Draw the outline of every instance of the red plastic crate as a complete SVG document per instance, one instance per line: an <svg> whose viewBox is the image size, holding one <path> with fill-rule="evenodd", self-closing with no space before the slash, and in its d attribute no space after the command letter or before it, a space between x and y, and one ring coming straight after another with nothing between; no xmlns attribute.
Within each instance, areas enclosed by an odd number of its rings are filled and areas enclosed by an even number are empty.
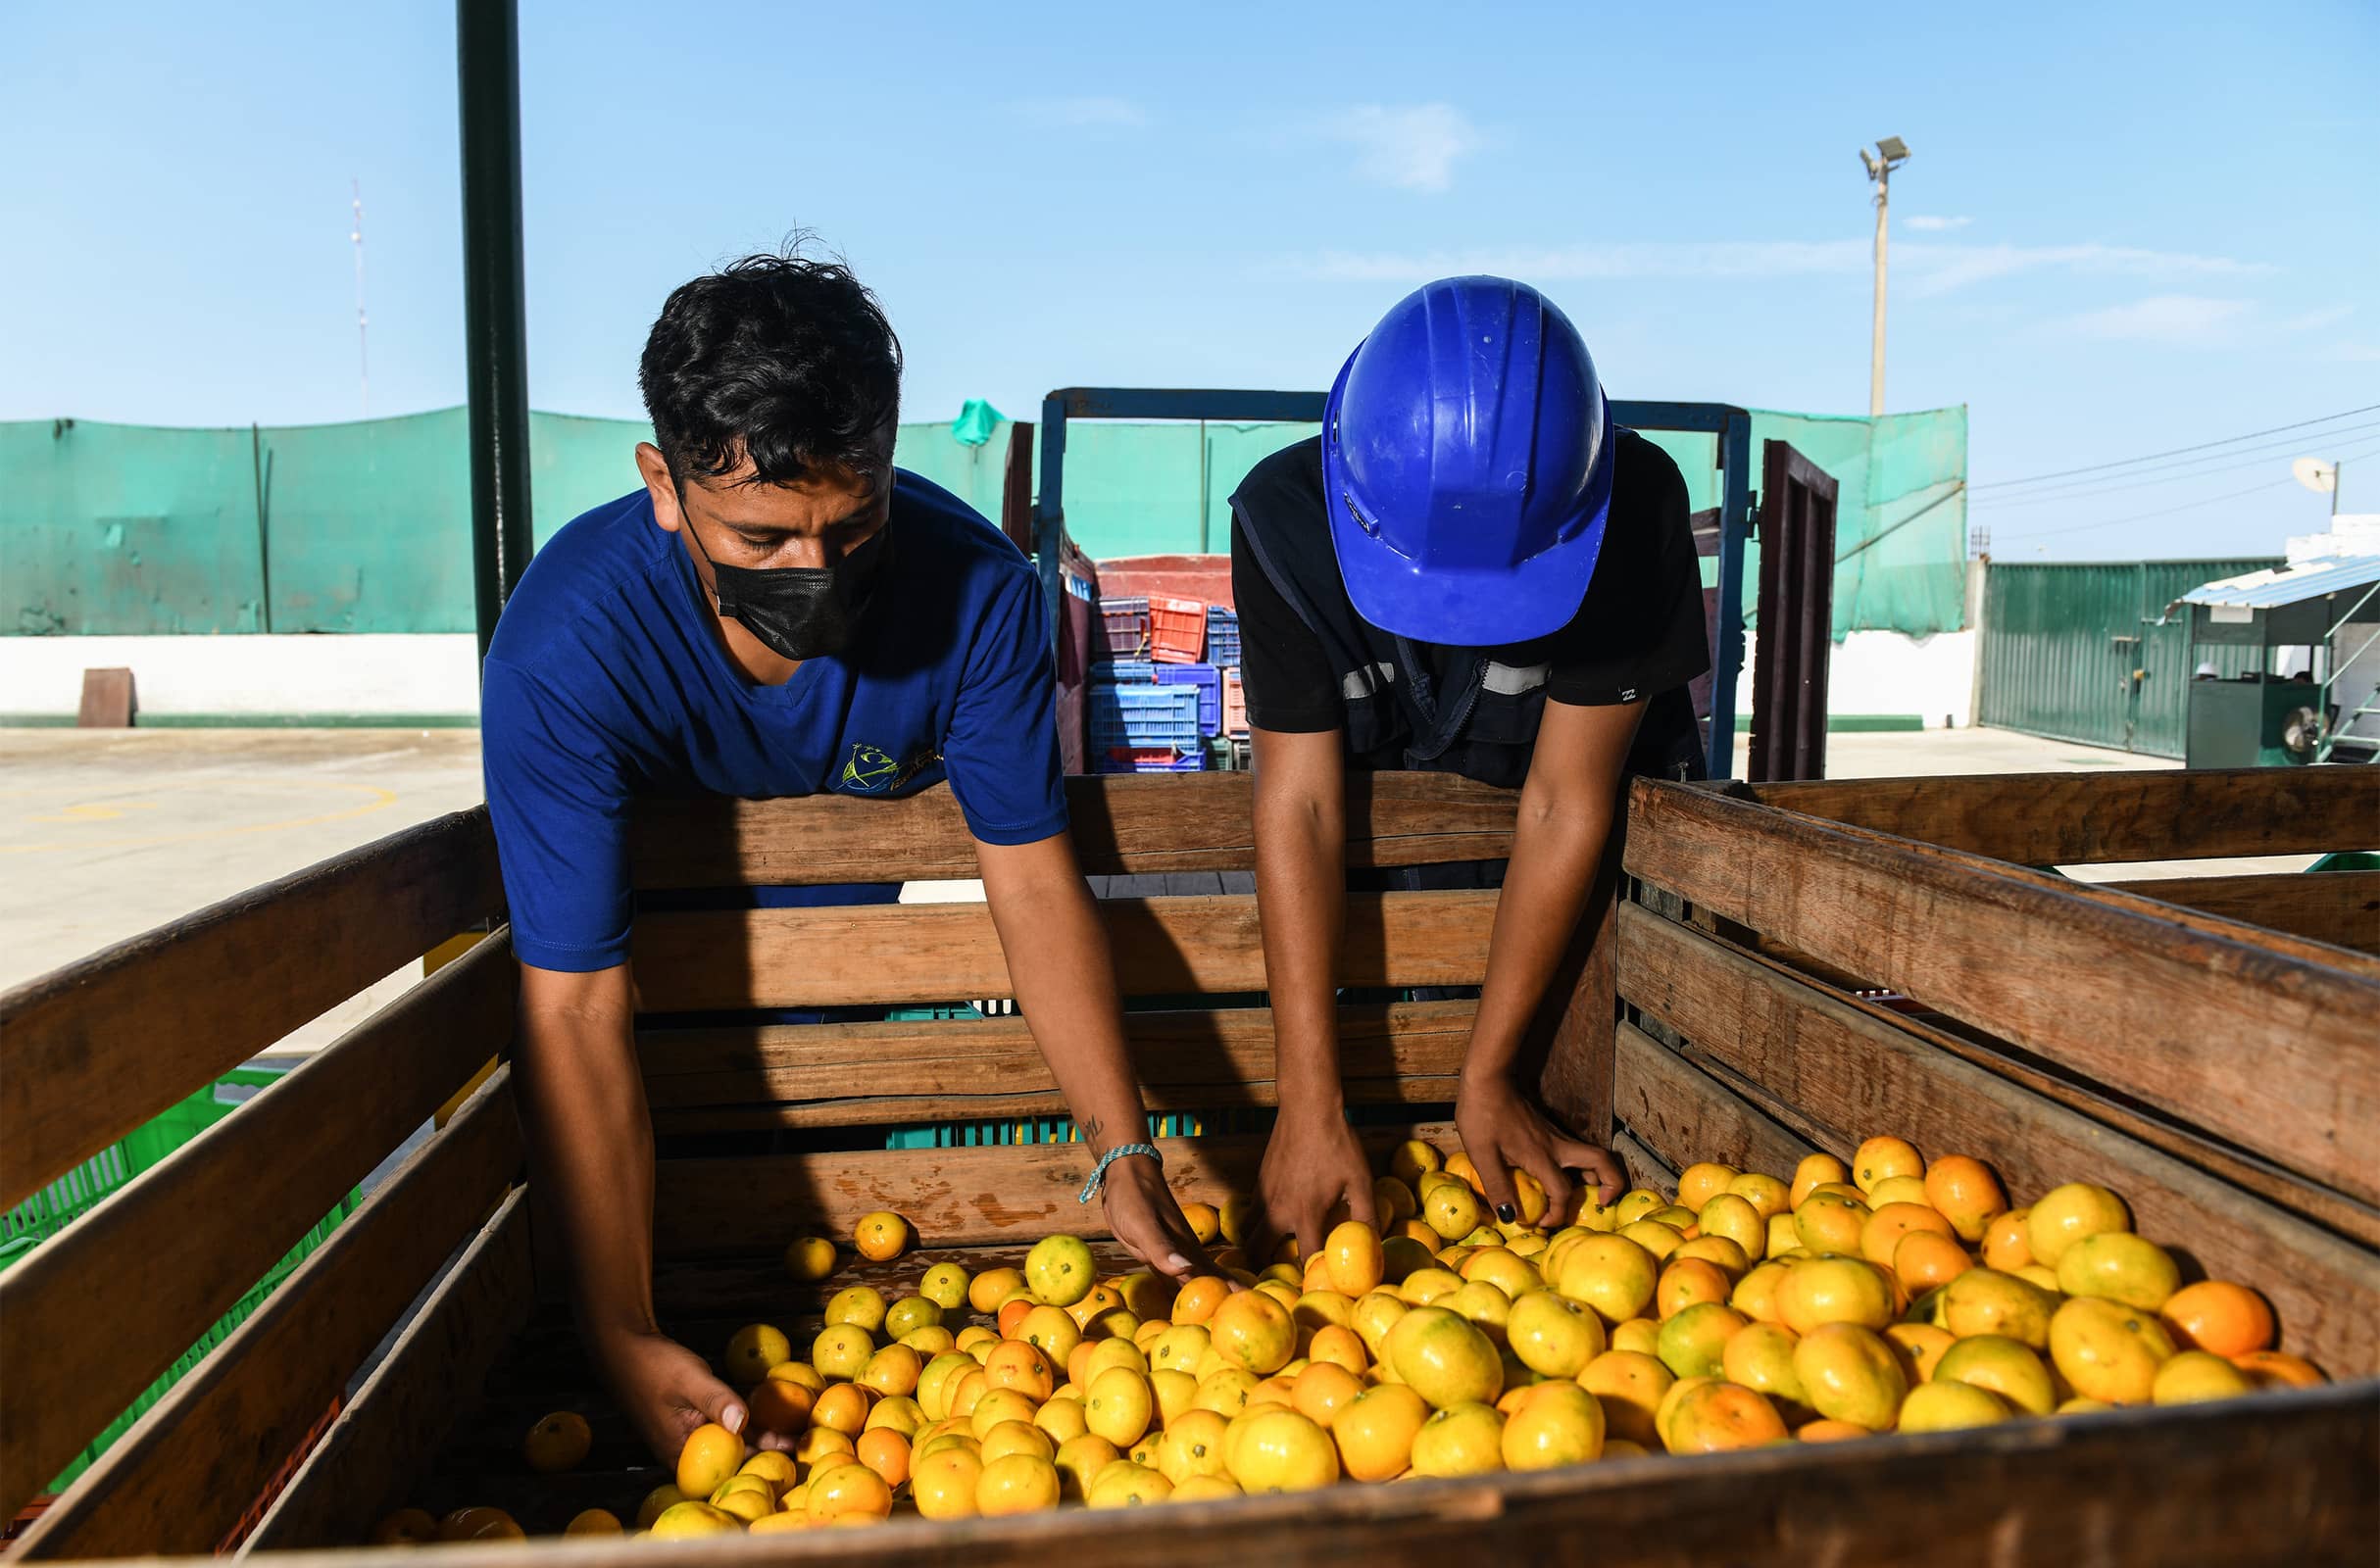
<svg viewBox="0 0 2380 1568"><path fill-rule="evenodd" d="M1222 677L1222 733L1227 736L1244 736L1251 732L1241 671L1236 668L1225 668Z"/></svg>
<svg viewBox="0 0 2380 1568"><path fill-rule="evenodd" d="M1149 659L1159 662L1184 663L1199 662L1205 648L1207 605L1199 600L1150 596L1149 601Z"/></svg>
<svg viewBox="0 0 2380 1568"><path fill-rule="evenodd" d="M258 1495L218 1544L215 1555L221 1556L234 1554L263 1521L294 1476L330 1429L343 1409L344 1398L342 1395L333 1396L327 1408L307 1431L296 1446L268 1480Z"/></svg>
<svg viewBox="0 0 2380 1568"><path fill-rule="evenodd" d="M1148 600L1137 597L1103 597L1099 603L1105 648L1110 656L1139 657L1149 642L1151 616Z"/></svg>
<svg viewBox="0 0 2380 1568"><path fill-rule="evenodd" d="M1206 760L1203 748L1184 750L1171 747L1152 748L1110 748L1102 772L1180 772L1205 770Z"/></svg>

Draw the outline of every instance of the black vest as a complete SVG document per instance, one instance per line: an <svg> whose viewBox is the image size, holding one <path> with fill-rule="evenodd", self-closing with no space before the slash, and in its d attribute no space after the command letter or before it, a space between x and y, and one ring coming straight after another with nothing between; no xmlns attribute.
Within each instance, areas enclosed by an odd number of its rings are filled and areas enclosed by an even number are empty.
<svg viewBox="0 0 2380 1568"><path fill-rule="evenodd" d="M1346 591L1328 529L1317 450L1314 462L1259 464L1230 498L1235 516L1263 571L1324 649L1339 681L1347 754L1359 767L1454 772L1493 786L1516 789L1524 782L1542 718L1552 665L1549 642L1462 651L1416 643L1372 625L1357 612ZM1702 777L1700 738L1688 694L1681 689L1653 698L1629 760L1629 771L1674 777Z"/></svg>

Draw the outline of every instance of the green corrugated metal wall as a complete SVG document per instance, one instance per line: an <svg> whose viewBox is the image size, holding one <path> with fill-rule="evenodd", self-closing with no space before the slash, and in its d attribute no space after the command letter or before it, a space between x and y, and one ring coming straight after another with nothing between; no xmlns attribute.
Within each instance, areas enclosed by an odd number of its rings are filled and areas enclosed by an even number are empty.
<svg viewBox="0 0 2380 1568"><path fill-rule="evenodd" d="M340 425L176 430L67 419L0 422L0 635L470 631L473 624L466 416L462 409ZM1918 635L1960 628L1964 609L1964 409L1862 419L1754 412L1754 440L1787 439L1841 482L1834 632L1882 627ZM1066 509L1068 531L1094 558L1227 550L1230 493L1260 458L1315 430L1315 425L1079 420L1068 427ZM529 422L537 539L637 483L629 449L649 432L643 423L534 413ZM901 424L895 459L997 518L1015 425L1002 421L984 444L966 445L944 420ZM1715 506L1714 441L1707 436L1653 432L1681 465L1693 508ZM1757 580L1757 560L1746 563L1747 595Z"/></svg>
<svg viewBox="0 0 2380 1568"><path fill-rule="evenodd" d="M162 634L274 632L471 632L474 621L466 412L457 410L321 426L181 429L65 419L0 423L0 635ZM631 448L650 431L638 422L537 413L530 416L535 538L541 543L574 516L636 486ZM1009 439L967 447L940 421L901 425L896 460L998 517Z"/></svg>
<svg viewBox="0 0 2380 1568"><path fill-rule="evenodd" d="M1985 587L1980 723L2055 738L2176 759L2184 754L2188 687L2194 667L2186 618L2160 625L2166 607L2179 596L2206 582L2281 564L2276 558L2176 562L1990 564ZM2256 665L2258 649L2211 649L2201 652L2226 676Z"/></svg>

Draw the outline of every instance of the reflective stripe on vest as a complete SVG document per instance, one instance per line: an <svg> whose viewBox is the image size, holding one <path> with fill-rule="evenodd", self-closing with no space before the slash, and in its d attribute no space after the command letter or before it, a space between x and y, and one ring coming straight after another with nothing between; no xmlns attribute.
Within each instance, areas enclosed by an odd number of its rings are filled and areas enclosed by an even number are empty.
<svg viewBox="0 0 2380 1568"><path fill-rule="evenodd" d="M1551 663L1543 662L1528 666L1513 666L1490 661L1485 667L1482 684L1486 692L1507 696L1517 696L1544 686L1550 678Z"/></svg>
<svg viewBox="0 0 2380 1568"><path fill-rule="evenodd" d="M1387 662L1380 662L1347 673L1342 678L1342 697L1349 701L1359 701L1376 694L1394 682L1396 674L1394 663Z"/></svg>

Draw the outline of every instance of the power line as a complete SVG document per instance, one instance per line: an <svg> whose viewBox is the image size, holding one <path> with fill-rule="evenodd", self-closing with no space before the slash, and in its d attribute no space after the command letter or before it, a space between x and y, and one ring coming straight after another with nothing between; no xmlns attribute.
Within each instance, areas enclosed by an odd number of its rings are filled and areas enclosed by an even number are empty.
<svg viewBox="0 0 2380 1568"><path fill-rule="evenodd" d="M2269 456L2248 456L2304 446L2303 438L2238 450L2190 460L2175 467L2194 466L2195 471L2108 484L2096 480L2071 482L2006 498L1986 498L1982 506L1995 510L2074 500L2200 479L2215 474L2261 466L2273 461ZM2341 438L2380 428L2380 420L2324 431L2326 437ZM2227 461L2239 457L2249 457L2247 462ZM2216 466L2197 466L2212 462Z"/></svg>
<svg viewBox="0 0 2380 1568"><path fill-rule="evenodd" d="M2285 477L2267 481L2236 491L2152 511L2053 529L2015 532L2003 536L2009 539L2033 539L2053 537L2163 516L2259 493L2295 483L2294 478ZM2380 453L2380 444L2341 455L2341 459L2359 458Z"/></svg>
<svg viewBox="0 0 2380 1568"><path fill-rule="evenodd" d="M2074 468L1973 485L1969 488L1977 491L2003 488L2136 466L2141 464L2230 445L2263 436L2302 429L2367 413L2380 412L2380 403L2300 421L2153 454Z"/></svg>

